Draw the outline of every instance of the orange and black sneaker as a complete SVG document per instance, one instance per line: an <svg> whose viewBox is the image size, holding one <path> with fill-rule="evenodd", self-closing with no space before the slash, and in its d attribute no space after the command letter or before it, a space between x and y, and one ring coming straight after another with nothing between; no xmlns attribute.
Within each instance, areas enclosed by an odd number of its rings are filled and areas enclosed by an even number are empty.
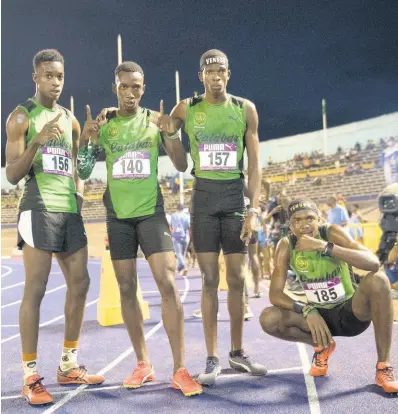
<svg viewBox="0 0 398 414"><path fill-rule="evenodd" d="M155 378L153 366L149 362L139 361L136 368L133 370L132 374L123 381L123 386L126 388L137 388L141 387L144 383L149 382L155 381Z"/></svg>
<svg viewBox="0 0 398 414"><path fill-rule="evenodd" d="M53 403L53 398L49 392L47 391L42 383L43 378L36 374L37 375L32 375L26 378L21 394L22 397L26 399L29 404L34 405L47 405Z"/></svg>
<svg viewBox="0 0 398 414"><path fill-rule="evenodd" d="M381 386L386 393L394 393L394 394L398 393L398 382L395 378L393 371L393 369L388 362L379 362L376 367L376 385Z"/></svg>
<svg viewBox="0 0 398 414"><path fill-rule="evenodd" d="M61 385L81 384L94 385L98 385L104 382L105 378L100 375L91 375L87 374L86 368L82 365L77 367L70 369L66 371L62 371L58 367L57 376L57 382Z"/></svg>
<svg viewBox="0 0 398 414"><path fill-rule="evenodd" d="M178 389L182 391L184 395L188 397L201 394L203 391L203 387L195 381L192 378L186 369L187 368L179 368L173 376L172 385L174 389Z"/></svg>
<svg viewBox="0 0 398 414"><path fill-rule="evenodd" d="M327 374L328 366L328 360L334 351L336 347L336 343L333 339L331 343L327 348L320 346L314 348L315 353L314 354L311 368L309 372L311 376L324 376Z"/></svg>

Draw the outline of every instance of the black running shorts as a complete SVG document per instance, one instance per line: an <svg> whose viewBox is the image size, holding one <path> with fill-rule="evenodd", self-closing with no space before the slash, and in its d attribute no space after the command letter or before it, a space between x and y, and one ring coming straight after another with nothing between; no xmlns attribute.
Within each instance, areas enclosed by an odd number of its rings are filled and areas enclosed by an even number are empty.
<svg viewBox="0 0 398 414"><path fill-rule="evenodd" d="M196 253L215 252L219 252L222 248L224 255L236 253L247 253L247 248L240 238L244 217L245 210L243 190L243 180L212 180L196 178L193 190L191 210L191 219L192 239Z"/></svg>
<svg viewBox="0 0 398 414"><path fill-rule="evenodd" d="M146 258L155 253L170 251L174 251L173 243L168 223L164 212L135 218L123 219L119 219L112 215L107 215L107 228L109 243L110 254L112 260L125 260L137 258L138 245L140 246Z"/></svg>
<svg viewBox="0 0 398 414"><path fill-rule="evenodd" d="M87 246L87 238L81 214L74 213L50 212L39 210L27 210L19 213L18 220L18 247L22 248L24 243L34 248L55 252L64 252L73 253Z"/></svg>
<svg viewBox="0 0 398 414"><path fill-rule="evenodd" d="M352 307L352 302L353 296L350 299L339 305L331 309L317 309L320 314L324 319L333 337L334 336L340 336L351 337L356 336L364 332L370 325L371 321L360 321L353 312Z"/></svg>

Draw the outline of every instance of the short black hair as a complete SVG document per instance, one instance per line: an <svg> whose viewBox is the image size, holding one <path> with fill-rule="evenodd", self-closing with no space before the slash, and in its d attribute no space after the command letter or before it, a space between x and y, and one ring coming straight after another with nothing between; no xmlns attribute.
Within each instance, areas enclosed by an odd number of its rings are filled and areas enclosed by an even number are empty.
<svg viewBox="0 0 398 414"><path fill-rule="evenodd" d="M137 72L143 75L144 77L144 73L142 68L141 67L141 66L134 62L130 61L125 61L127 62L123 62L116 67L115 72L115 77L121 72Z"/></svg>
<svg viewBox="0 0 398 414"><path fill-rule="evenodd" d="M58 50L54 49L45 49L40 51L34 56L33 61L33 67L35 71L37 67L40 63L47 62L58 62L62 63L63 66L64 64L64 58L60 52Z"/></svg>

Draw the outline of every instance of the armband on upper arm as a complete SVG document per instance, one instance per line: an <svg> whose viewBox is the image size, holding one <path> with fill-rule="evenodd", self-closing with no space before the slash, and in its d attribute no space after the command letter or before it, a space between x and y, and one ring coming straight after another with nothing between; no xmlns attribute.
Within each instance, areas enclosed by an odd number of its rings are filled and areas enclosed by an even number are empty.
<svg viewBox="0 0 398 414"><path fill-rule="evenodd" d="M89 178L101 151L101 147L97 145L93 144L89 144L89 146L80 148L79 149L77 157L77 172L80 179L85 180Z"/></svg>

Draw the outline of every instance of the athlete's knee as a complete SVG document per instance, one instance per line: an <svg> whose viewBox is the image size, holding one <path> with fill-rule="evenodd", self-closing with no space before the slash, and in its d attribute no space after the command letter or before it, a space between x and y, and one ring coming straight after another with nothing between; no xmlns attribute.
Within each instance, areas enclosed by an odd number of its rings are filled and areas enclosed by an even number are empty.
<svg viewBox="0 0 398 414"><path fill-rule="evenodd" d="M167 276L162 279L158 282L158 288L162 298L168 298L177 296L177 290L174 277Z"/></svg>
<svg viewBox="0 0 398 414"><path fill-rule="evenodd" d="M90 278L87 270L86 270L78 274L75 274L68 285L68 290L74 297L85 298L88 292L90 284Z"/></svg>
<svg viewBox="0 0 398 414"><path fill-rule="evenodd" d="M282 322L282 311L278 307L272 306L264 309L261 314L259 318L260 324L264 332L269 333L267 334L273 335L280 330Z"/></svg>
<svg viewBox="0 0 398 414"><path fill-rule="evenodd" d="M219 284L219 274L215 272L206 272L202 274L203 282L203 289L210 291L214 290L217 291Z"/></svg>
<svg viewBox="0 0 398 414"><path fill-rule="evenodd" d="M137 282L136 278L126 278L118 282L120 294L122 300L129 300L133 301L137 300Z"/></svg>
<svg viewBox="0 0 398 414"><path fill-rule="evenodd" d="M47 285L47 281L42 281L38 280L33 283L29 283L25 282L25 286L23 298L23 302L29 301L29 302L33 301L40 304L45 294Z"/></svg>
<svg viewBox="0 0 398 414"><path fill-rule="evenodd" d="M228 269L226 277L229 291L230 290L241 291L244 289L245 277L244 269L236 268L238 269Z"/></svg>
<svg viewBox="0 0 398 414"><path fill-rule="evenodd" d="M378 272L374 273L370 273L367 275L365 277L366 282L370 285L370 289L372 294L378 294L389 291L391 287L390 282L387 276L383 271L379 270Z"/></svg>

